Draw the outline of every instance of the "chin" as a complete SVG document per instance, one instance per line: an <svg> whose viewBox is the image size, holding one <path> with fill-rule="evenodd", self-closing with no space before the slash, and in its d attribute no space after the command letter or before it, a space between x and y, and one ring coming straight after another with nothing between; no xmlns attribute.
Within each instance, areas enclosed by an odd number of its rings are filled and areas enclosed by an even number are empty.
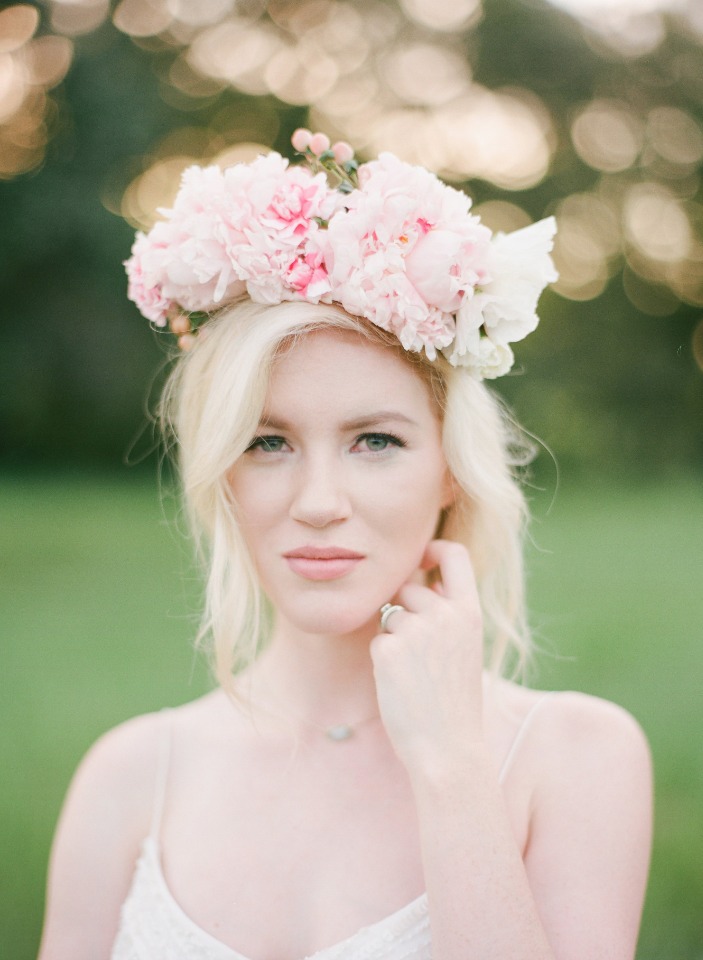
<svg viewBox="0 0 703 960"><path fill-rule="evenodd" d="M316 604L314 609L280 609L281 614L296 630L313 635L325 635L342 636L351 634L372 627L375 634L378 630L379 606L362 604L343 606L337 601L332 605L325 603Z"/></svg>

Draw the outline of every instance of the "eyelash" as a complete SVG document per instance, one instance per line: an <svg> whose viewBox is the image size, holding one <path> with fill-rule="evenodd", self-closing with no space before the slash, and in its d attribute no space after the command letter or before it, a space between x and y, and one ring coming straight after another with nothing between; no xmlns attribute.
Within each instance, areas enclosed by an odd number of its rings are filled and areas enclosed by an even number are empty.
<svg viewBox="0 0 703 960"><path fill-rule="evenodd" d="M372 432L360 435L355 442L355 446L360 442L364 440L375 439L381 439L389 442L389 445L401 448L405 447L406 443L401 438L394 434L387 432ZM388 447L384 447L383 450L372 450L367 448L369 453L383 454Z"/></svg>
<svg viewBox="0 0 703 960"><path fill-rule="evenodd" d="M258 449L262 450L265 452L279 452L276 450L271 450L270 445L271 441L280 441L284 442L284 438L273 435L265 435L255 437L248 446L245 452L249 452Z"/></svg>
<svg viewBox="0 0 703 960"><path fill-rule="evenodd" d="M277 441L285 444L285 438L275 435L262 435L254 438L246 449L246 453L257 449L267 453L278 453L281 449L271 449L271 443ZM393 433L385 432L370 432L359 435L354 442L354 447L364 440L375 439L381 439L388 442L388 446L394 446L398 448L403 448L407 445L403 439ZM380 450L367 449L367 453L381 455L386 452L387 446Z"/></svg>

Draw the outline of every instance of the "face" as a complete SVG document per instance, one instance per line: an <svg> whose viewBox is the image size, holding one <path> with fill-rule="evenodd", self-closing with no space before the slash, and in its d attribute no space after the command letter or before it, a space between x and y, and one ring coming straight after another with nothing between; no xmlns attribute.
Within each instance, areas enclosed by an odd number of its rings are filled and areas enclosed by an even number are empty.
<svg viewBox="0 0 703 960"><path fill-rule="evenodd" d="M416 572L426 546L435 534L441 510L452 502L451 483L441 445L441 424L428 388L411 366L393 351L345 331L323 330L305 335L273 365L267 399L257 434L230 472L231 489L238 508L241 529L266 592L277 609L277 625L288 623L308 633L343 634L355 631L378 619L378 610Z"/></svg>

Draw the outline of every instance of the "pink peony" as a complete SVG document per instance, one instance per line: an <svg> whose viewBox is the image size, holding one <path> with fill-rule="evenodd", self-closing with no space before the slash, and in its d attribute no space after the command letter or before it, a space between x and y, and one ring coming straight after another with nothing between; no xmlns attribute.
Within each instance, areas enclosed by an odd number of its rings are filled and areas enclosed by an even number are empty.
<svg viewBox="0 0 703 960"><path fill-rule="evenodd" d="M406 259L406 272L414 286L427 302L435 304L444 311L454 313L459 308L467 291L472 290L485 279L490 237L490 231L479 223L478 218L472 217L462 230L447 228L433 229L420 238Z"/></svg>
<svg viewBox="0 0 703 960"><path fill-rule="evenodd" d="M287 273L287 285L301 298L310 302L319 302L321 298L330 293L331 287L321 251L317 250L310 250L307 254L297 259L290 264Z"/></svg>
<svg viewBox="0 0 703 960"><path fill-rule="evenodd" d="M188 311L208 310L247 291L253 299L272 304L291 297L291 288L287 285L289 265L305 255L306 244L319 229L318 221L330 216L340 199L328 186L324 174L314 175L304 167L289 167L287 160L273 152L248 164L238 164L222 172L218 167L186 169L172 209L160 211L164 216L140 242L138 261L131 268L132 292L154 322L163 324L167 305L172 301Z"/></svg>
<svg viewBox="0 0 703 960"><path fill-rule="evenodd" d="M359 171L360 188L347 196L346 209L338 212L330 222L324 239L327 265L335 298L350 312L358 314L397 334L408 350L425 350L429 357L452 341L454 329L453 313L458 309L467 290L471 290L485 276L485 265L490 247L490 231L469 213L470 198L447 186L423 168L407 165L390 154L382 154L378 161L363 165Z"/></svg>
<svg viewBox="0 0 703 960"><path fill-rule="evenodd" d="M166 325L169 301L163 294L158 278L149 276L145 271L143 260L145 255L149 253L149 244L146 237L142 232L138 232L131 251L131 257L124 262L128 278L128 298L134 302L144 317L158 326L162 327Z"/></svg>

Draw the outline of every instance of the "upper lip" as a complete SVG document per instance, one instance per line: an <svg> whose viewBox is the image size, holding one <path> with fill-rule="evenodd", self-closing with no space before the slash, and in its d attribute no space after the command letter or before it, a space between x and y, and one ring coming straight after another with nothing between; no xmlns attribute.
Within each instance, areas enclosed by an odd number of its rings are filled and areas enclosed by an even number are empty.
<svg viewBox="0 0 703 960"><path fill-rule="evenodd" d="M291 550L283 554L287 558L298 558L324 560L339 559L363 559L363 554L345 548L334 546L314 546L309 545Z"/></svg>

